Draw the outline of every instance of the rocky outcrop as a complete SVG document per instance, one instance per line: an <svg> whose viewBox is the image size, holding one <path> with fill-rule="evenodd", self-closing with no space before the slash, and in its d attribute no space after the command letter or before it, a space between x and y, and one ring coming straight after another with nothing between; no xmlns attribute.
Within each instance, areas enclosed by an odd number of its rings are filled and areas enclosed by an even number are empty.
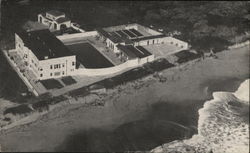
<svg viewBox="0 0 250 153"><path fill-rule="evenodd" d="M163 145L152 150L151 152L156 153L170 153L174 152L191 153L195 152L204 153L204 152L211 153L249 153L249 79L242 83L238 89L235 93L223 92L217 92L213 93L213 99L205 103L203 108L199 110L198 134L193 136L191 139L171 142Z"/></svg>

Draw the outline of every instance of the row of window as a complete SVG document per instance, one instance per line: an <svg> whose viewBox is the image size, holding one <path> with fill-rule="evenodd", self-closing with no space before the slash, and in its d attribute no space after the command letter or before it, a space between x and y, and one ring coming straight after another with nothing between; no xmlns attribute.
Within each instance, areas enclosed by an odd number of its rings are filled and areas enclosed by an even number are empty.
<svg viewBox="0 0 250 153"><path fill-rule="evenodd" d="M54 65L54 69L60 69L61 67L65 67L65 66L64 62L63 64L56 64ZM75 62L72 62L72 66L75 66ZM53 69L53 65L50 65L50 69Z"/></svg>
<svg viewBox="0 0 250 153"><path fill-rule="evenodd" d="M59 76L61 73L61 72L54 72L54 76ZM62 70L62 75L66 74L65 73L64 70L63 72ZM53 76L53 73L50 73L50 76ZM43 74L40 74L40 77L43 77Z"/></svg>

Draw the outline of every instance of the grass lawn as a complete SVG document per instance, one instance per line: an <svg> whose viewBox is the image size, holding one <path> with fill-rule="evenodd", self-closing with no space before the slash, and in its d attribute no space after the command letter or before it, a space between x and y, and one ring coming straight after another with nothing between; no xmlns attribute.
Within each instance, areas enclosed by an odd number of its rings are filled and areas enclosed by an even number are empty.
<svg viewBox="0 0 250 153"><path fill-rule="evenodd" d="M13 107L9 108L4 111L4 115L10 113L15 115L18 114L23 114L32 112L32 110L26 105L23 104L15 107Z"/></svg>
<svg viewBox="0 0 250 153"><path fill-rule="evenodd" d="M67 85L71 85L76 83L76 81L70 76L66 76L68 77L64 77L61 79L64 84Z"/></svg>
<svg viewBox="0 0 250 153"><path fill-rule="evenodd" d="M41 82L47 90L51 89L55 89L55 88L59 89L63 87L63 85L58 81L54 79L50 79L46 80L42 80Z"/></svg>

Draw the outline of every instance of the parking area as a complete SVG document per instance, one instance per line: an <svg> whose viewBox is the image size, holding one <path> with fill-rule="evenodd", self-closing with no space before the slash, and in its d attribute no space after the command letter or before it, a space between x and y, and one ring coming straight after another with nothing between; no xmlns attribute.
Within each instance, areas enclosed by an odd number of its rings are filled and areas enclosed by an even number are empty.
<svg viewBox="0 0 250 153"><path fill-rule="evenodd" d="M89 43L87 42L80 42L82 43L71 44L66 46L76 55L76 57L77 61L81 63L85 68L105 68L115 66L104 56L94 47Z"/></svg>

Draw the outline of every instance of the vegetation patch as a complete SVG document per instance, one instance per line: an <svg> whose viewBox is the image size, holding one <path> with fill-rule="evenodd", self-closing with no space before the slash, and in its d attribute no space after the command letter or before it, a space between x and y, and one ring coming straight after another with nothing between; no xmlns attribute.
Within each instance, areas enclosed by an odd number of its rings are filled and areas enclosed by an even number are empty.
<svg viewBox="0 0 250 153"><path fill-rule="evenodd" d="M76 83L76 81L70 76L66 76L68 77L64 77L61 79L64 84L67 85L71 85Z"/></svg>
<svg viewBox="0 0 250 153"><path fill-rule="evenodd" d="M33 109L38 111L41 112L47 110L49 110L49 103L45 101L39 101L39 102L32 104Z"/></svg>
<svg viewBox="0 0 250 153"><path fill-rule="evenodd" d="M184 63L195 59L200 57L200 55L198 54L193 53L186 50L182 50L184 51L181 51L177 53L175 53L175 56L179 57L178 58L177 62L180 63Z"/></svg>
<svg viewBox="0 0 250 153"><path fill-rule="evenodd" d="M89 94L89 92L88 87L81 87L83 88L76 89L69 92L69 95L72 97L76 97L85 96Z"/></svg>
<svg viewBox="0 0 250 153"><path fill-rule="evenodd" d="M57 80L53 79L50 79L46 80L41 80L41 82L47 90L52 89L59 89L63 87L63 85Z"/></svg>
<svg viewBox="0 0 250 153"><path fill-rule="evenodd" d="M4 115L10 113L14 115L18 115L25 114L32 112L32 109L27 106L29 105L25 105L24 104L14 107L9 108L4 111Z"/></svg>
<svg viewBox="0 0 250 153"><path fill-rule="evenodd" d="M173 67L174 65L170 63L165 59L160 59L156 61L153 61L155 62L145 64L143 67L136 68L119 75L115 76L111 78L106 79L99 82L97 84L104 86L106 88L112 88L118 85L120 85L146 76L154 73L155 72L161 71L168 68Z"/></svg>

